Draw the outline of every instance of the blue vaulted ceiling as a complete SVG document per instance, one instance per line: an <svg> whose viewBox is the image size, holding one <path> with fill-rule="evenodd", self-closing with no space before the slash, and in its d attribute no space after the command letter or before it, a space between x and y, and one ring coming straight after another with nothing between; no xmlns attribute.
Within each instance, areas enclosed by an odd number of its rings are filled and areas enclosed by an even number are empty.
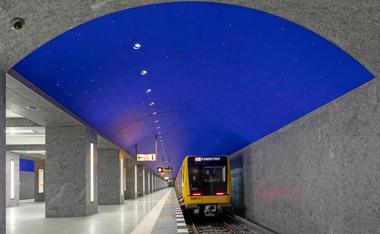
<svg viewBox="0 0 380 234"><path fill-rule="evenodd" d="M52 96L129 152L134 154L134 145L138 146L138 153L154 153L154 136L158 134L158 161L146 164L153 169L169 161L175 176L185 155L201 155L230 154L252 143L368 81L375 77L363 66L337 46L303 27L273 15L257 10L226 4L199 2L182 2L150 5L126 10L101 17L74 28L45 44L18 63L14 69ZM142 44L140 49L133 49L136 43Z"/></svg>

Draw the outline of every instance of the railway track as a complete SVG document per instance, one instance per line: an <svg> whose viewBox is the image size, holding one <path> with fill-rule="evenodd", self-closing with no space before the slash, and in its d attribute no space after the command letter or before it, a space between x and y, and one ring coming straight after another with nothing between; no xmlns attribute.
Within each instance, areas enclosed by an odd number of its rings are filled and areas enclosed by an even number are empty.
<svg viewBox="0 0 380 234"><path fill-rule="evenodd" d="M203 220L200 224L199 222L195 223L193 222L188 224L189 233L196 234L205 234L209 233L220 234L256 234L256 233L252 231L247 229L243 226L237 224L233 224L233 226L222 220L217 221L215 220Z"/></svg>

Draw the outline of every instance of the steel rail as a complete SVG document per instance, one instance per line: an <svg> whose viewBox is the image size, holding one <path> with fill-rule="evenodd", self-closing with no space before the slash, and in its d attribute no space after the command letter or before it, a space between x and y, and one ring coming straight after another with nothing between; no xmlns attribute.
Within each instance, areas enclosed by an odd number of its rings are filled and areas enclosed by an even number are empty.
<svg viewBox="0 0 380 234"><path fill-rule="evenodd" d="M195 234L199 234L199 233L194 223L192 223L192 229L194 233Z"/></svg>
<svg viewBox="0 0 380 234"><path fill-rule="evenodd" d="M232 227L232 226L225 222L223 222L224 226L233 233L235 234L239 234L240 232L236 229Z"/></svg>

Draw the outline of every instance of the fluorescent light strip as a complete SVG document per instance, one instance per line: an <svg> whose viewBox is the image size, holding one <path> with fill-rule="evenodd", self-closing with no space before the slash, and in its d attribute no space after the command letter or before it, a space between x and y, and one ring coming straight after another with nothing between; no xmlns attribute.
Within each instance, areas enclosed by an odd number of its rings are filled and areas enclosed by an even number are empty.
<svg viewBox="0 0 380 234"><path fill-rule="evenodd" d="M120 195L123 196L124 184L123 182L124 178L123 179L124 172L123 167L124 169L123 160L121 157L120 162Z"/></svg>
<svg viewBox="0 0 380 234"><path fill-rule="evenodd" d="M14 161L12 158L11 163L11 193L10 198L13 200L15 197L15 168Z"/></svg>
<svg viewBox="0 0 380 234"><path fill-rule="evenodd" d="M93 143L91 143L91 169L90 167L91 173L91 202L94 202L94 154Z"/></svg>
<svg viewBox="0 0 380 234"><path fill-rule="evenodd" d="M33 133L36 131L32 130L5 130L6 133Z"/></svg>
<svg viewBox="0 0 380 234"><path fill-rule="evenodd" d="M143 195L145 195L145 170L143 167Z"/></svg>
<svg viewBox="0 0 380 234"><path fill-rule="evenodd" d="M135 166L135 195L137 192L137 166Z"/></svg>

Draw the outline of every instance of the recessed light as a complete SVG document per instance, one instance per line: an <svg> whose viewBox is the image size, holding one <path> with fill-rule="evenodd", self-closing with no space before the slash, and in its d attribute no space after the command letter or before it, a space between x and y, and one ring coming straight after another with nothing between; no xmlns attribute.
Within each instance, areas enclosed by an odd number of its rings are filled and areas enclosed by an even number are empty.
<svg viewBox="0 0 380 234"><path fill-rule="evenodd" d="M151 114L155 115L158 113L154 112Z"/></svg>
<svg viewBox="0 0 380 234"><path fill-rule="evenodd" d="M146 75L147 73L146 69L145 71L144 69L141 73L141 75Z"/></svg>
<svg viewBox="0 0 380 234"><path fill-rule="evenodd" d="M161 134L161 132L158 132L158 134Z"/></svg>
<svg viewBox="0 0 380 234"><path fill-rule="evenodd" d="M155 123L158 123L158 120L156 120Z"/></svg>
<svg viewBox="0 0 380 234"><path fill-rule="evenodd" d="M39 107L32 106L28 106L25 108L32 110L37 110L38 108Z"/></svg>
<svg viewBox="0 0 380 234"><path fill-rule="evenodd" d="M145 92L149 93L153 90L149 89L146 89L148 90Z"/></svg>
<svg viewBox="0 0 380 234"><path fill-rule="evenodd" d="M158 125L157 129L161 129L160 128Z"/></svg>
<svg viewBox="0 0 380 234"><path fill-rule="evenodd" d="M154 102L151 102L150 104L151 106L154 105Z"/></svg>
<svg viewBox="0 0 380 234"><path fill-rule="evenodd" d="M133 48L136 49L140 49L141 48L141 44L136 43Z"/></svg>

